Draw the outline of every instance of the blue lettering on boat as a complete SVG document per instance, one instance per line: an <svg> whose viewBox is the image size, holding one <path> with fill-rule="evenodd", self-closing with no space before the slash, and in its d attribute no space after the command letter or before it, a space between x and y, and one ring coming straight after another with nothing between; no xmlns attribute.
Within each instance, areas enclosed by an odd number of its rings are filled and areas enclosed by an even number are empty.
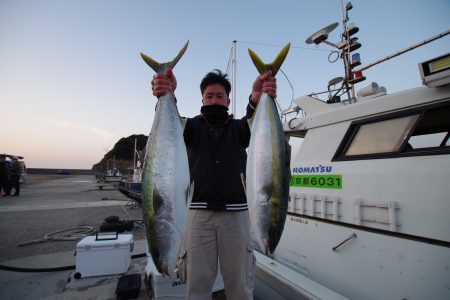
<svg viewBox="0 0 450 300"><path fill-rule="evenodd" d="M332 166L326 165L319 165L317 166L297 167L293 167L292 169L292 173L298 174L303 173L331 173L332 171Z"/></svg>

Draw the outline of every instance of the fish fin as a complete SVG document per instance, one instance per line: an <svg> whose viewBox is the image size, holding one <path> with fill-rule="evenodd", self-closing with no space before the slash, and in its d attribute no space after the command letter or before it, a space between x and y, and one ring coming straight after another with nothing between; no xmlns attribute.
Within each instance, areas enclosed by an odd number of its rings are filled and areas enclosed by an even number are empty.
<svg viewBox="0 0 450 300"><path fill-rule="evenodd" d="M166 278L171 279L171 275L169 270L169 266L168 262L164 261L166 262L163 262L160 269L160 274L164 275L163 276L163 278Z"/></svg>
<svg viewBox="0 0 450 300"><path fill-rule="evenodd" d="M191 204L194 192L194 181L192 181L190 185L188 187L186 191L186 201L188 210Z"/></svg>
<svg viewBox="0 0 450 300"><path fill-rule="evenodd" d="M154 60L150 57L146 55L141 52L141 56L144 61L156 72L158 73L160 69L160 63Z"/></svg>
<svg viewBox="0 0 450 300"><path fill-rule="evenodd" d="M140 53L143 60L157 73L165 73L168 68L173 69L178 62L184 54L188 46L189 42L189 39L184 46L179 52L178 54L172 61L164 63L160 63L156 61L142 52Z"/></svg>
<svg viewBox="0 0 450 300"><path fill-rule="evenodd" d="M279 53L272 63L268 64L265 64L258 56L254 51L249 48L248 51L251 58L256 68L260 74L264 74L265 72L272 71L272 75L275 76L285 59L289 51L290 47L290 43L288 43Z"/></svg>
<svg viewBox="0 0 450 300"><path fill-rule="evenodd" d="M247 119L247 123L248 123L250 129L252 128L252 124L253 124L255 118L256 112L255 112L250 119Z"/></svg>
<svg viewBox="0 0 450 300"><path fill-rule="evenodd" d="M264 63L254 51L249 48L248 51L251 58L256 68L260 74L262 74L266 72L266 66L268 65L264 64Z"/></svg>
<svg viewBox="0 0 450 300"><path fill-rule="evenodd" d="M244 173L240 173L240 175L242 183L244 190L245 194L246 192L246 179Z"/></svg>
<svg viewBox="0 0 450 300"><path fill-rule="evenodd" d="M182 129L183 133L187 122L187 118L183 117L180 117L180 122Z"/></svg>

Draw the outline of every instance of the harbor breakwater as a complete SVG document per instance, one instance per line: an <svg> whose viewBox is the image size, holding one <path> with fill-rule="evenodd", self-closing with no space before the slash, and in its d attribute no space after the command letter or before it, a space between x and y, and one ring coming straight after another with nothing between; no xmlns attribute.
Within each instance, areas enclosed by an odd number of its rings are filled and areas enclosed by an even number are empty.
<svg viewBox="0 0 450 300"><path fill-rule="evenodd" d="M27 173L30 174L54 175L95 175L94 171L90 169L61 169L41 168L27 168Z"/></svg>

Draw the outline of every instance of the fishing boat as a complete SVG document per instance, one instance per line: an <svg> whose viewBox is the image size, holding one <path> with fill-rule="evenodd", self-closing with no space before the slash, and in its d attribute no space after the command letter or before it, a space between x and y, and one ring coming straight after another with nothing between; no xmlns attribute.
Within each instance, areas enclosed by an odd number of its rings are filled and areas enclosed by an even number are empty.
<svg viewBox="0 0 450 300"><path fill-rule="evenodd" d="M361 46L353 36L359 29L353 24L349 24L348 12L352 7L349 2L344 9L343 31L341 43L328 42L328 34L337 27L338 23L331 24L315 33L305 41L309 44L327 44L339 50L344 66L346 76L331 79L325 92L302 96L294 100L296 105L282 113L284 130L291 143L302 142L297 152L292 153L289 205L284 232L276 250L271 257L256 252L257 261L255 295L263 299L427 299L450 299L450 224L448 216L450 212L450 74L450 53L418 63L417 76L421 76L423 86L400 92L390 94L380 84L373 82L357 91L355 85L366 80L361 71L449 34L448 31L361 68L359 57L354 51Z"/></svg>
<svg viewBox="0 0 450 300"><path fill-rule="evenodd" d="M122 175L119 169L116 168L115 163L115 155L113 158L113 165L111 170L109 167L109 158L107 161L107 169L103 177L104 182L120 182L122 179Z"/></svg>
<svg viewBox="0 0 450 300"><path fill-rule="evenodd" d="M142 201L142 191L141 193L142 185L142 170L140 164L137 164L133 169L133 174L131 178L129 179L124 179L120 181L118 185L118 189L121 193L130 198L136 200L140 202Z"/></svg>
<svg viewBox="0 0 450 300"><path fill-rule="evenodd" d="M142 203L142 173L141 158L141 154L137 150L137 139L135 139L134 153L133 160L132 177L130 178L125 178L120 181L118 185L118 189L121 193L130 198L138 201Z"/></svg>
<svg viewBox="0 0 450 300"><path fill-rule="evenodd" d="M331 79L325 91L307 95L294 99L295 106L281 112L283 129L291 144L301 145L291 156L291 175L288 212L282 237L274 253L267 256L255 250L256 264L254 295L258 299L425 299L431 296L435 299L450 299L450 224L448 217L450 210L450 114L450 53L418 63L417 76L421 76L423 86L391 94L380 84L373 82L357 90L356 85L365 81L362 71L447 35L450 31L444 32L365 66L361 66L360 54L353 52L362 47L355 35L359 30L355 24L349 22L349 13L353 4L347 3L344 8L341 39L339 43L328 42L328 34L340 25L336 22L314 33L305 42L309 44L326 44L336 49L344 64L344 76ZM233 41L232 108L235 115L236 41ZM146 270L146 283L151 283L152 272Z"/></svg>
<svg viewBox="0 0 450 300"><path fill-rule="evenodd" d="M111 169L113 170L107 170L104 176L104 181L107 182L119 182L122 180L122 176L119 170L115 169Z"/></svg>

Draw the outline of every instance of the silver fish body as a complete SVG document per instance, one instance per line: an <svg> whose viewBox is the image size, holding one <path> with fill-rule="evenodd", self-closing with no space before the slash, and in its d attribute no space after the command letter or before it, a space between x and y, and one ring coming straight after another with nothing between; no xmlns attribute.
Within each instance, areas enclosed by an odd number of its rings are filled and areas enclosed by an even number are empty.
<svg viewBox="0 0 450 300"><path fill-rule="evenodd" d="M281 237L286 219L289 193L290 167L290 153L289 149L276 106L272 97L264 93L261 97L251 124L251 137L248 151L247 166L246 192L250 218L252 226L253 237L259 249L264 253L273 253Z"/></svg>
<svg viewBox="0 0 450 300"><path fill-rule="evenodd" d="M161 96L158 100L152 127L147 144L143 172L142 184L143 204L143 215L147 238L149 252L159 272L165 276L171 277L177 266L178 255L184 238L187 224L187 213L194 186L189 185L190 176L187 153L183 135L183 126L177 109L173 92L169 92ZM165 74L168 68L173 69L188 48L188 41L171 62L160 63L145 54L141 53L143 59L156 73Z"/></svg>
<svg viewBox="0 0 450 300"><path fill-rule="evenodd" d="M161 274L170 276L176 267L177 257L186 229L186 219L188 207L189 169L186 149L183 137L183 130L172 93L168 93L158 99L155 117L146 151L146 156L143 171L143 213L146 230L149 251L158 270Z"/></svg>

